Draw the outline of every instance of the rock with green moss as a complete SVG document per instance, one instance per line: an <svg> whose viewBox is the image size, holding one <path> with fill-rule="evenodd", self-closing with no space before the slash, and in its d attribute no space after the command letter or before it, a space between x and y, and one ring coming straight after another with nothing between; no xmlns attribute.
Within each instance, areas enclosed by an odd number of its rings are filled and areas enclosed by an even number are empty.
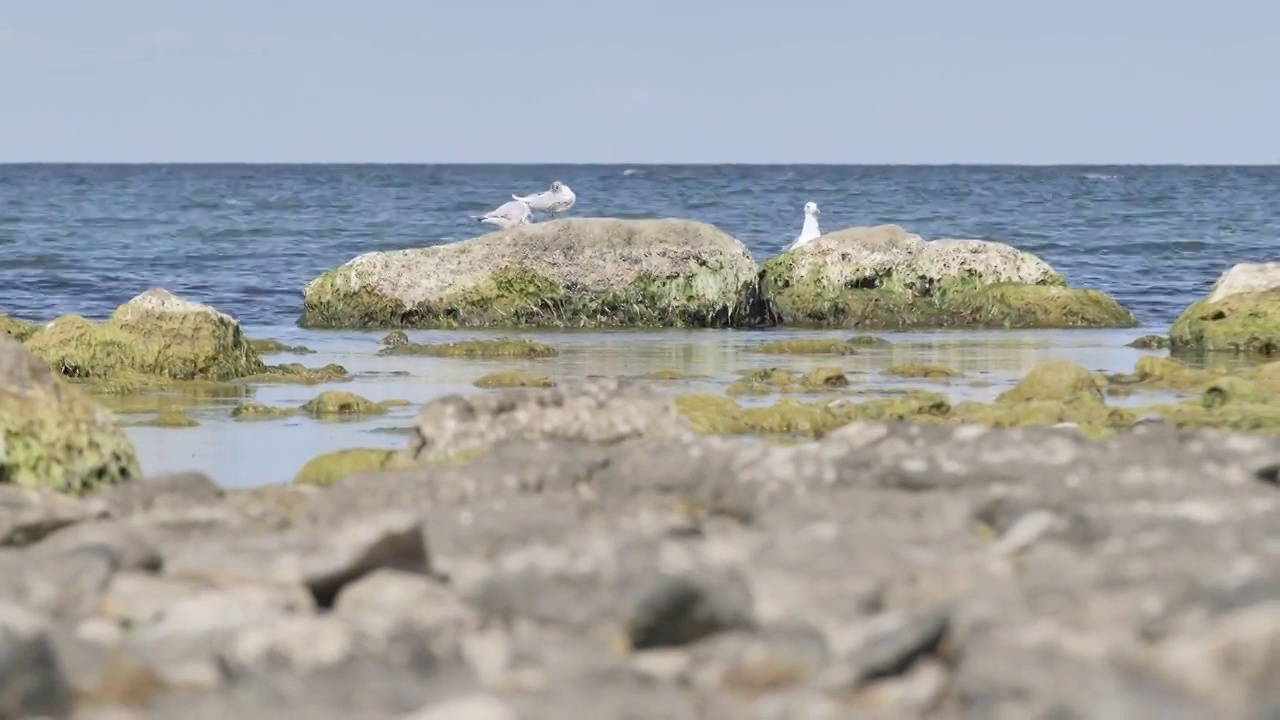
<svg viewBox="0 0 1280 720"><path fill-rule="evenodd" d="M381 344L388 346L396 346L409 344L409 339L406 333L401 330L395 330L385 335L381 340Z"/></svg>
<svg viewBox="0 0 1280 720"><path fill-rule="evenodd" d="M726 390L727 395L765 395L777 393L810 393L849 387L849 380L840 367L820 367L803 373L779 368L762 368L744 372L741 378L731 384Z"/></svg>
<svg viewBox="0 0 1280 720"><path fill-rule="evenodd" d="M847 229L822 236L800 248L770 259L761 266L761 292L771 319L784 324L880 328L981 327L1018 328L1129 327L1136 325L1133 314L1099 291L1068 288L1063 276L1038 257L1001 243L966 239L942 239L929 242L895 224Z"/></svg>
<svg viewBox="0 0 1280 720"><path fill-rule="evenodd" d="M1024 402L1047 401L1062 403L1103 404L1105 400L1098 381L1090 371L1075 363L1064 360L1058 360L1040 363L1031 368L1015 387L1000 394L997 402Z"/></svg>
<svg viewBox="0 0 1280 720"><path fill-rule="evenodd" d="M476 387L489 389L522 387L549 388L557 386L555 381L547 376L533 373L516 371L514 372L500 372L487 374L479 378L473 383Z"/></svg>
<svg viewBox="0 0 1280 720"><path fill-rule="evenodd" d="M324 486L330 485L352 474L382 470L392 467L398 455L398 451L378 449L357 448L330 452L311 459L298 472L292 481L296 484L302 484Z"/></svg>
<svg viewBox="0 0 1280 720"><path fill-rule="evenodd" d="M252 383L294 384L304 385L347 381L351 379L349 372L345 367L333 363L317 368L310 368L298 363L288 363L280 365L266 366L260 372L245 378L243 382Z"/></svg>
<svg viewBox="0 0 1280 720"><path fill-rule="evenodd" d="M299 345L294 346L288 345L278 340L272 339L258 339L249 341L250 345L260 354L313 354L315 351L307 347Z"/></svg>
<svg viewBox="0 0 1280 720"><path fill-rule="evenodd" d="M386 412L386 407L382 404L374 402L353 393L342 391L324 391L301 407L303 411L314 417L355 416L378 415Z"/></svg>
<svg viewBox="0 0 1280 720"><path fill-rule="evenodd" d="M559 353L555 348L527 338L503 338L473 340L436 344L418 344L414 343L393 345L384 348L377 354L387 356L423 356L477 359L490 358L508 359L513 358L534 359L556 357Z"/></svg>
<svg viewBox="0 0 1280 720"><path fill-rule="evenodd" d="M757 324L756 266L748 250L738 241L707 223L677 219L571 218L514 227L464 241L420 249L368 253L318 277L305 287L301 324L307 327L483 327L542 326L565 327L717 327Z"/></svg>
<svg viewBox="0 0 1280 720"><path fill-rule="evenodd" d="M1167 349L1169 346L1169 340L1167 336L1153 335L1144 335L1130 342L1125 346L1130 348L1141 349L1156 350Z"/></svg>
<svg viewBox="0 0 1280 720"><path fill-rule="evenodd" d="M65 376L93 380L107 380L130 374L177 380L226 380L254 375L263 371L263 361L244 336L236 320L209 306L184 300L163 289L153 289L139 295L118 308L106 322L96 323L76 315L63 316L34 333L26 342L28 348Z"/></svg>
<svg viewBox="0 0 1280 720"><path fill-rule="evenodd" d="M811 354L852 355L857 354L859 345L847 340L833 339L793 339L765 343L754 349L758 352L769 354Z"/></svg>
<svg viewBox="0 0 1280 720"><path fill-rule="evenodd" d="M1280 353L1280 262L1238 264L1222 274L1207 296L1188 307L1176 320L1170 330L1170 350L1175 353L1195 353L1226 352L1268 356Z"/></svg>
<svg viewBox="0 0 1280 720"><path fill-rule="evenodd" d="M141 473L135 450L112 414L99 406L78 389L63 381L43 362L7 336L0 335L0 482L79 494L103 486L135 480Z"/></svg>
<svg viewBox="0 0 1280 720"><path fill-rule="evenodd" d="M277 419L287 417L296 413L294 409L269 406L258 402L250 401L238 405L231 410L230 415L233 419L247 421Z"/></svg>
<svg viewBox="0 0 1280 720"><path fill-rule="evenodd" d="M960 377L961 373L946 366L922 363L906 363L892 366L884 370L884 374L897 377L936 380L945 380Z"/></svg>
<svg viewBox="0 0 1280 720"><path fill-rule="evenodd" d="M19 341L25 341L39 329L39 325L0 314L0 334L7 335Z"/></svg>

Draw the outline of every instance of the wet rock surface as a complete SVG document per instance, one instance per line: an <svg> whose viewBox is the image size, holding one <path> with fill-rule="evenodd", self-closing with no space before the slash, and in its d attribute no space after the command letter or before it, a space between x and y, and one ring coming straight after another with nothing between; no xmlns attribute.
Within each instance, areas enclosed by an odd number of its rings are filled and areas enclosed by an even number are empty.
<svg viewBox="0 0 1280 720"><path fill-rule="evenodd" d="M408 456L449 455L455 461L346 475L331 485L222 490L198 473L147 478L77 497L25 493L0 496L0 579L0 716L69 718L725 718L1264 718L1280 703L1280 543L1280 438L1150 424L1095 441L1070 428L997 428L963 424L855 421L814 442L786 445L696 434L681 423L669 398L621 381L582 386L483 392L424 405ZM1043 384L1066 402L1097 404L1096 388L1074 381Z"/></svg>

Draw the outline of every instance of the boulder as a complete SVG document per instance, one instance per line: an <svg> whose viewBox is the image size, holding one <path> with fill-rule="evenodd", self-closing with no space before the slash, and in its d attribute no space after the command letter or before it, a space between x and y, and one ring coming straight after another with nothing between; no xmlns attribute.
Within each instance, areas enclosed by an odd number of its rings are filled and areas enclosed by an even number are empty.
<svg viewBox="0 0 1280 720"><path fill-rule="evenodd" d="M252 375L264 371L264 363L242 333L237 321L209 306L185 300L163 289L153 289L140 294L118 308L107 322L95 323L76 315L63 316L34 333L26 342L28 348L67 377L101 380L131 374L182 380L200 379L225 380Z"/></svg>
<svg viewBox="0 0 1280 720"><path fill-rule="evenodd" d="M821 236L805 246L770 259L761 267L761 293L772 319L782 323L879 328L966 327L1058 328L1075 327L1132 327L1137 322L1130 312L1099 291L1067 288L1065 278L1038 257L1001 243L970 239L925 240L895 224L846 229Z"/></svg>
<svg viewBox="0 0 1280 720"><path fill-rule="evenodd" d="M1237 264L1222 274L1207 296L1188 307L1175 321L1170 331L1170 347L1173 352L1229 352L1265 355L1273 355L1280 351L1280 262Z"/></svg>
<svg viewBox="0 0 1280 720"><path fill-rule="evenodd" d="M0 314L0 334L5 334L19 341L24 341L38 330L38 326L32 323Z"/></svg>
<svg viewBox="0 0 1280 720"><path fill-rule="evenodd" d="M364 254L310 282L305 288L301 326L323 327L662 326L737 326L754 324L757 267L743 244L709 224L682 219L646 219L574 218L514 227L460 242L424 248Z"/></svg>
<svg viewBox="0 0 1280 720"><path fill-rule="evenodd" d="M77 493L99 486L124 482L140 476L139 464L133 447L111 414L94 403L88 396L66 383L16 341L0 335L0 482Z"/></svg>

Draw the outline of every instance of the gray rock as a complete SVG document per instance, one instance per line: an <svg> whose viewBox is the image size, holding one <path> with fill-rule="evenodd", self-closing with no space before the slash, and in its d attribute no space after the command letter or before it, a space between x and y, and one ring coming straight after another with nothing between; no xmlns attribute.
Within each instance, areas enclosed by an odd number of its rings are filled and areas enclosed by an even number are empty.
<svg viewBox="0 0 1280 720"><path fill-rule="evenodd" d="M73 699L71 691L50 639L48 627L44 620L20 607L9 604L0 604L0 718L69 718Z"/></svg>
<svg viewBox="0 0 1280 720"><path fill-rule="evenodd" d="M205 474L186 472L154 476L145 476L138 481L124 485L114 486L103 489L94 496L108 507L113 515L120 516L148 512L171 512L206 507L220 503L225 492Z"/></svg>
<svg viewBox="0 0 1280 720"><path fill-rule="evenodd" d="M216 548L210 548L206 542L191 542L169 554L165 563L166 574L175 577L205 578L220 582L251 582L273 584L299 584L308 587L321 606L330 606L343 586L380 567L388 567L428 573L430 567L421 518L416 512L390 510L381 514L353 519L338 527L313 525L279 533L224 536Z"/></svg>
<svg viewBox="0 0 1280 720"><path fill-rule="evenodd" d="M66 619L78 619L86 617L96 610L101 595L117 568L115 560L109 553L97 548L87 548L64 553L43 553L11 551L0 555L0 600L20 604L55 618Z"/></svg>
<svg viewBox="0 0 1280 720"><path fill-rule="evenodd" d="M688 434L690 428L677 411L670 397L632 381L616 379L600 379L562 388L509 390L498 393L466 396L450 396L431 401L421 408L416 419L416 432L412 437L404 459L410 462L428 462L483 450L499 443L521 440L562 440L609 444L640 437L673 438Z"/></svg>
<svg viewBox="0 0 1280 720"><path fill-rule="evenodd" d="M0 484L0 546L20 547L35 543L57 530L73 524L101 516L101 507L49 490Z"/></svg>

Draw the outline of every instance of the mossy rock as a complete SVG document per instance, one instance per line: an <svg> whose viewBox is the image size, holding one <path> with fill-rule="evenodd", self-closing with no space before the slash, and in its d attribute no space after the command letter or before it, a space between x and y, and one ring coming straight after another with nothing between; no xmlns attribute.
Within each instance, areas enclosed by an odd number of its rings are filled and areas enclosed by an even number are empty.
<svg viewBox="0 0 1280 720"><path fill-rule="evenodd" d="M847 355L857 354L857 346L845 340L831 339L792 339L765 343L755 348L756 352L771 354L796 354L801 355L810 354Z"/></svg>
<svg viewBox="0 0 1280 720"><path fill-rule="evenodd" d="M709 224L679 219L625 220L602 218L572 218L504 229L474 239L426 248L364 254L312 281L305 288L301 324L306 327L386 328L521 327L716 327L758 325L759 319L755 264L744 245Z"/></svg>
<svg viewBox="0 0 1280 720"><path fill-rule="evenodd" d="M1224 352L1268 356L1280 354L1280 289L1265 292L1237 294L1212 302L1206 299L1192 304L1176 320L1170 330L1170 351L1178 355Z"/></svg>
<svg viewBox="0 0 1280 720"><path fill-rule="evenodd" d="M1047 401L1057 403L1106 404L1097 380L1089 370L1073 362L1061 360L1038 363L1019 381L1015 387L1000 394L996 401L1001 403L1020 402L1042 402Z"/></svg>
<svg viewBox="0 0 1280 720"><path fill-rule="evenodd" d="M34 333L26 342L27 348L63 375L73 378L101 380L128 375L138 375L180 380L226 380L254 375L263 371L264 365L258 354L244 337L236 321L208 306L186 301L164 290L154 289L141 294L119 307L107 322L95 323L75 315L63 316Z"/></svg>
<svg viewBox="0 0 1280 720"><path fill-rule="evenodd" d="M946 366L921 363L908 363L892 366L884 370L884 374L896 377L935 380L946 380L961 377L961 373Z"/></svg>
<svg viewBox="0 0 1280 720"><path fill-rule="evenodd" d="M937 393L913 392L890 398L879 398L857 403L846 400L807 402L783 399L767 407L742 407L730 398L707 394L690 394L678 396L675 401L678 410L695 431L704 434L820 437L840 427L859 420L939 422L950 415L950 406L945 395Z"/></svg>
<svg viewBox="0 0 1280 720"><path fill-rule="evenodd" d="M530 387L537 388L548 388L556 386L556 382L547 376L524 372L499 372L487 374L479 378L473 383L476 387L489 389L498 388Z"/></svg>
<svg viewBox="0 0 1280 720"><path fill-rule="evenodd" d="M942 240L927 242L895 225L850 229L823 236L801 248L770 259L761 266L760 286L770 317L781 324L898 329L963 327L1007 328L1133 327L1138 323L1132 314L1102 292L1065 287L1065 279L1037 257L999 243L974 240Z"/></svg>
<svg viewBox="0 0 1280 720"><path fill-rule="evenodd" d="M201 424L180 410L168 410L157 414L154 418L142 422L132 423L136 425L155 427L174 428L196 427Z"/></svg>
<svg viewBox="0 0 1280 720"><path fill-rule="evenodd" d="M849 382L842 369L833 367L822 367L803 373L777 368L762 368L744 372L741 378L730 385L726 390L727 395L764 395L776 393L805 393L844 388L848 386Z"/></svg>
<svg viewBox="0 0 1280 720"><path fill-rule="evenodd" d="M472 340L441 344L407 344L388 346L380 351L379 355L403 355L478 359L479 358L519 358L534 359L554 357L559 354L555 348L527 338L498 338L482 340Z"/></svg>
<svg viewBox="0 0 1280 720"><path fill-rule="evenodd" d="M1144 335L1128 343L1126 347L1138 349L1156 350L1169 349L1169 339L1167 336L1153 335Z"/></svg>
<svg viewBox="0 0 1280 720"><path fill-rule="evenodd" d="M353 393L341 391L325 391L302 406L301 410L314 417L355 416L379 415L386 412L386 407L382 404L373 402Z"/></svg>
<svg viewBox="0 0 1280 720"><path fill-rule="evenodd" d="M654 380L675 381L701 379L708 377L702 374L688 373L683 371L667 369L663 370L652 371L639 376L640 379Z"/></svg>
<svg viewBox="0 0 1280 720"><path fill-rule="evenodd" d="M247 383L295 384L304 385L350 381L351 377L347 369L340 365L332 363L318 368L309 368L299 363L287 363L281 365L265 366L261 372L242 379Z"/></svg>
<svg viewBox="0 0 1280 720"><path fill-rule="evenodd" d="M409 339L406 333L401 330L395 330L384 336L381 340L381 344L388 346L400 346L409 344Z"/></svg>
<svg viewBox="0 0 1280 720"><path fill-rule="evenodd" d="M135 450L112 414L99 406L87 395L58 377L49 366L6 335L0 335L0 482L80 494L103 486L132 481L141 475Z"/></svg>
<svg viewBox="0 0 1280 720"><path fill-rule="evenodd" d="M39 326L33 323L14 318L4 315L0 315L0 334L4 334L20 342L25 340L39 330Z"/></svg>
<svg viewBox="0 0 1280 720"><path fill-rule="evenodd" d="M353 474L383 470L395 466L398 452L392 450L358 448L335 451L318 456L308 461L298 472L292 481L296 484L327 486Z"/></svg>
<svg viewBox="0 0 1280 720"><path fill-rule="evenodd" d="M270 406L257 402L248 402L238 405L230 411L230 417L237 420L248 421L279 419L296 414L297 410L289 408L282 408Z"/></svg>
<svg viewBox="0 0 1280 720"><path fill-rule="evenodd" d="M274 339L259 339L257 340L248 340L251 347L260 354L313 354L315 351L307 347L299 345L295 346L291 346Z"/></svg>

